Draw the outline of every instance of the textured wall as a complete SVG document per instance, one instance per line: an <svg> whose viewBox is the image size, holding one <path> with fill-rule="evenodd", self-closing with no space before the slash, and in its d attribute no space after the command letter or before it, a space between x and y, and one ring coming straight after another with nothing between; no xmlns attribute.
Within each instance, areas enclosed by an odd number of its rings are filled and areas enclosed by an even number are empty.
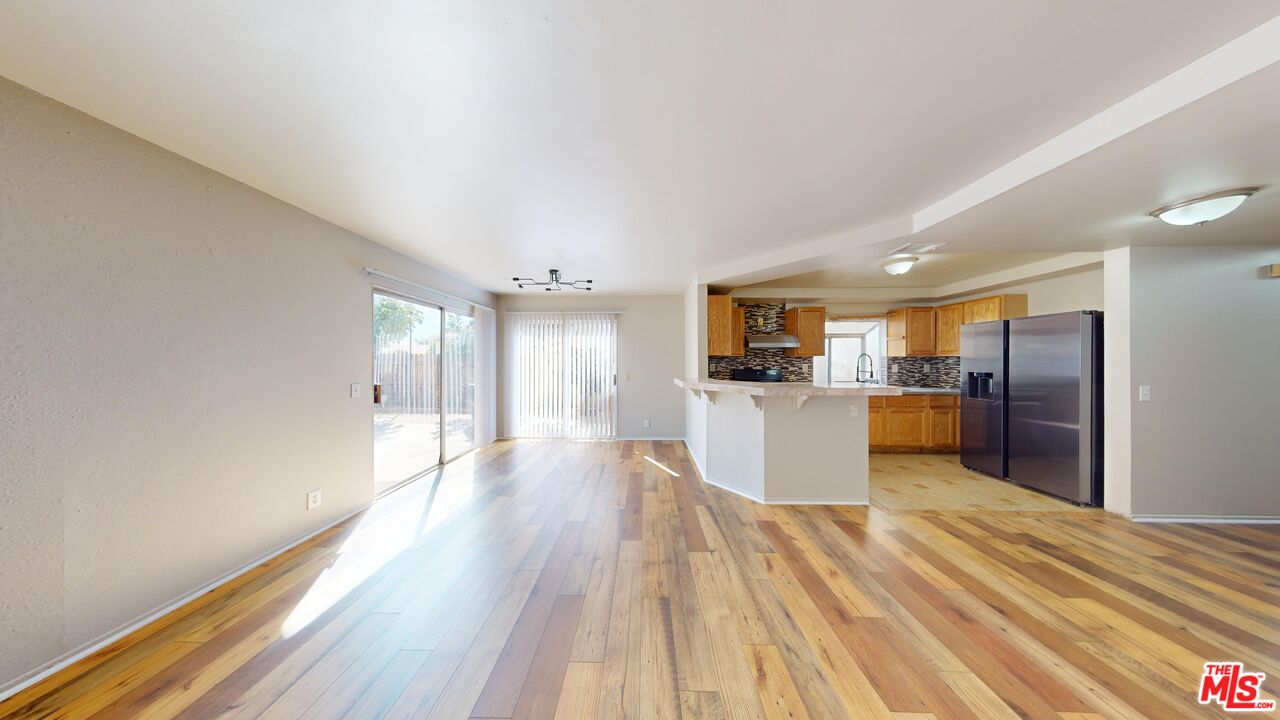
<svg viewBox="0 0 1280 720"><path fill-rule="evenodd" d="M372 497L371 393L351 400L347 386L371 378L371 289L361 266L368 264L489 305L488 294L58 103L0 78L0 416L0 687L357 508ZM323 507L307 513L303 496L314 487L324 491Z"/></svg>
<svg viewBox="0 0 1280 720"><path fill-rule="evenodd" d="M747 347L744 357L727 357L717 356L709 358L709 377L713 379L730 379L732 369L782 369L784 382L813 382L813 360L808 357L787 357L784 349L765 349ZM744 306L746 335L773 334L783 334L785 326L785 304L750 304Z"/></svg>
<svg viewBox="0 0 1280 720"><path fill-rule="evenodd" d="M1280 280L1263 277L1263 267L1280 261L1280 246L1272 247L1134 247L1130 255L1130 381L1133 386L1150 386L1151 401L1131 403L1132 467L1132 513L1136 515L1280 517L1280 390L1275 378L1280 357Z"/></svg>

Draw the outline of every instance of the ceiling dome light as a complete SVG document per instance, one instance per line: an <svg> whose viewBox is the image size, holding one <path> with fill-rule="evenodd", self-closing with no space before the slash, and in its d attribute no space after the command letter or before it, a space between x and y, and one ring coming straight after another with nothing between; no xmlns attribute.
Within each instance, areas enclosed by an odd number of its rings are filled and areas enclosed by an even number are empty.
<svg viewBox="0 0 1280 720"><path fill-rule="evenodd" d="M910 270L919 259L917 256L899 255L891 258L882 264L884 271L890 275L897 276L904 274Z"/></svg>
<svg viewBox="0 0 1280 720"><path fill-rule="evenodd" d="M1249 197L1261 189L1255 186L1223 190L1168 204L1147 213L1169 224L1181 226L1194 225L1201 225L1224 216L1236 209Z"/></svg>

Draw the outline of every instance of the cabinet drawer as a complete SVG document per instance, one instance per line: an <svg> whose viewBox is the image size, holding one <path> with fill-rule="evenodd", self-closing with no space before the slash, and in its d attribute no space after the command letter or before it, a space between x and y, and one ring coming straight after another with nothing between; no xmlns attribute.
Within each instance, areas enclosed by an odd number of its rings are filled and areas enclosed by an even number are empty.
<svg viewBox="0 0 1280 720"><path fill-rule="evenodd" d="M914 408L923 408L929 406L929 395L903 395L901 396L888 396L884 398L886 402L887 407Z"/></svg>
<svg viewBox="0 0 1280 720"><path fill-rule="evenodd" d="M929 406L937 408L959 407L959 395L929 395Z"/></svg>
<svg viewBox="0 0 1280 720"><path fill-rule="evenodd" d="M868 396L868 407L881 408L886 407L886 396Z"/></svg>

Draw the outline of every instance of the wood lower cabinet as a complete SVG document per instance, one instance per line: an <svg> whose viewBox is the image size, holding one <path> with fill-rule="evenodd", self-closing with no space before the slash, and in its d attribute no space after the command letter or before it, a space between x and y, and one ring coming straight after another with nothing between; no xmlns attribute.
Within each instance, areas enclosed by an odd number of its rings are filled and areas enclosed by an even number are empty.
<svg viewBox="0 0 1280 720"><path fill-rule="evenodd" d="M960 399L958 394L939 395L927 395L929 403L927 423L928 429L926 448L940 450L952 450L960 448L959 435Z"/></svg>
<svg viewBox="0 0 1280 720"><path fill-rule="evenodd" d="M957 395L944 394L934 395L914 394L910 395L868 398L869 446L875 450L892 451L953 451L959 447L959 399Z"/></svg>
<svg viewBox="0 0 1280 720"><path fill-rule="evenodd" d="M869 399L868 417L869 437L869 445L872 447L883 446L885 443L885 417L886 413L883 404L883 398L877 398L873 397ZM880 400L878 408L876 405L876 400Z"/></svg>

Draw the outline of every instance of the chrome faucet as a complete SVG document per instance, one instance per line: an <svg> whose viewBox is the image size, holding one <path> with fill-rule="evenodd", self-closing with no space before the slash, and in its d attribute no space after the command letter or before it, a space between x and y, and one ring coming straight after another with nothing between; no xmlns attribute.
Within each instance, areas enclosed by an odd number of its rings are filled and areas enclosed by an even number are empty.
<svg viewBox="0 0 1280 720"><path fill-rule="evenodd" d="M855 372L855 381L860 382L870 382L875 380L874 369L874 360L868 353L863 353L857 357ZM865 381L862 376L862 367L861 360L865 357L868 361L868 374Z"/></svg>

